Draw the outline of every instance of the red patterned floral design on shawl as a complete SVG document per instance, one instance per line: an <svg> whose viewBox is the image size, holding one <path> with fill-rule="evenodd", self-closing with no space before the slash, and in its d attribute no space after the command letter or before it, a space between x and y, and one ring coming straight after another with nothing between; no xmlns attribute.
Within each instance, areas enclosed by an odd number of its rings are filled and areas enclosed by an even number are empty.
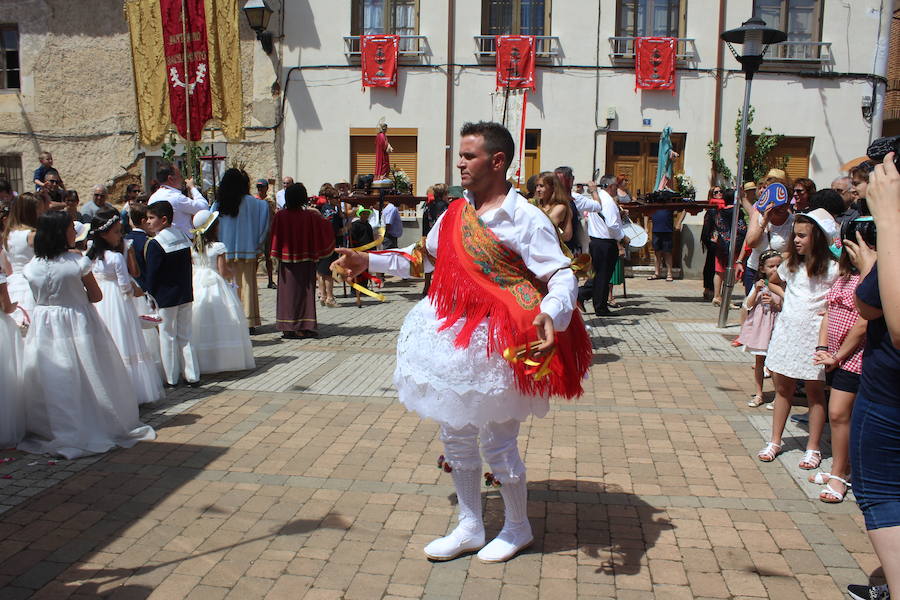
<svg viewBox="0 0 900 600"><path fill-rule="evenodd" d="M479 219L474 208L463 198L452 203L444 217L439 235L439 250L429 295L439 318L444 319L441 329L447 329L463 318L464 323L455 340L457 347L468 347L474 331L485 318L489 321L488 355L502 354L505 349L517 347L537 340L537 334L532 323L540 311L540 303L546 293L546 286L529 271L521 257L501 243L494 233ZM582 381L590 366L592 358L591 342L579 313L575 310L568 328L555 334L556 350L549 364L551 374L538 379L523 361L509 363L515 374L516 388L525 395L577 397L583 393Z"/></svg>

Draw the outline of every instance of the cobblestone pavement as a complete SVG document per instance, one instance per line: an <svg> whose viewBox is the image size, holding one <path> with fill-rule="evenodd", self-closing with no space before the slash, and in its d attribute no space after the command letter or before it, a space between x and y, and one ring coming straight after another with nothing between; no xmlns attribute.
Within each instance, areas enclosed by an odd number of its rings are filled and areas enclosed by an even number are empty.
<svg viewBox="0 0 900 600"><path fill-rule="evenodd" d="M573 403L557 402L547 417L524 423L519 441L529 473L529 512L537 541L531 550L506 564L486 565L471 557L433 565L421 555L424 543L446 532L455 518L452 482L434 466L441 449L436 425L405 412L391 386L394 338L404 315L419 297L420 284L388 283L388 303L320 309L320 339L282 341L269 325L255 339L256 370L203 379L201 389L179 388L142 417L158 428L159 440L98 457L56 462L7 450L1 456L15 459L0 466L0 599L11 598L419 598L794 598L839 599L848 582L865 582L878 568L854 502L829 507L815 500L817 490L796 467L805 432L789 427L785 454L774 464L761 464L754 457L770 425L769 411L745 407L752 387L749 357L727 344L737 328L715 329L715 308L698 300L699 283L632 280L615 318L589 319L596 355L585 397ZM484 492L488 536L502 526L502 502L497 492ZM274 293L263 289L263 315L272 322Z"/></svg>

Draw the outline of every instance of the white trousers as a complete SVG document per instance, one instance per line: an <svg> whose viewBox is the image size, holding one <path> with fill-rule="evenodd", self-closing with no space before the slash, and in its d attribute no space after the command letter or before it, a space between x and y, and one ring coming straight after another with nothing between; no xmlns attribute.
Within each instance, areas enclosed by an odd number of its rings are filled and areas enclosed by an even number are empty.
<svg viewBox="0 0 900 600"><path fill-rule="evenodd" d="M186 303L177 306L165 308L159 308L158 312L162 320L159 337L162 363L166 381L171 385L177 385L182 371L186 382L191 383L199 381L199 372L198 363L191 344L192 316L192 303Z"/></svg>
<svg viewBox="0 0 900 600"><path fill-rule="evenodd" d="M504 423L488 423L480 428L473 425L468 425L460 429L455 429L445 425L441 425L441 437L445 447L445 458L454 470L481 471L482 459L490 465L494 476L504 484L525 479L525 466L520 456L517 444L520 422L516 420L511 420Z"/></svg>

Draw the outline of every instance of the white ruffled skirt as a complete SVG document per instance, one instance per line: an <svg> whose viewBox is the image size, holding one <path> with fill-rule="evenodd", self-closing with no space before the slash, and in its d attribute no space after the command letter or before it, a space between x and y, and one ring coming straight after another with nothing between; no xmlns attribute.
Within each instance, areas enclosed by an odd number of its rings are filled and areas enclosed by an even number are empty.
<svg viewBox="0 0 900 600"><path fill-rule="evenodd" d="M24 398L21 379L23 354L23 340L17 324L10 315L0 313L0 348L3 348L0 361L0 449L15 447L23 438L25 431L25 421Z"/></svg>
<svg viewBox="0 0 900 600"><path fill-rule="evenodd" d="M32 323L25 341L24 362L24 389L29 390L26 418L27 437L17 446L22 451L38 454L48 453L69 459L108 451L116 446L131 447L140 441L155 439L156 435L152 427L142 424L139 419L137 398L118 351L108 331L92 305L87 304L80 306L37 306L32 315Z"/></svg>
<svg viewBox="0 0 900 600"><path fill-rule="evenodd" d="M154 403L164 398L165 394L160 373L146 342L132 296L123 292L116 281L98 276L97 281L103 294L102 300L96 304L97 311L110 333L119 351L127 372L130 377L139 404Z"/></svg>
<svg viewBox="0 0 900 600"><path fill-rule="evenodd" d="M501 423L511 420L523 421L532 416L543 417L549 412L549 400L541 397L524 395L516 389L513 368L498 354L487 356L488 327L485 319L473 333L469 348L457 348L453 341L463 325L462 320L444 331L437 331L441 324L429 299L424 298L409 312L401 328L397 345L397 357L394 381L401 402L410 410L456 429L469 425L480 427L490 422Z"/></svg>
<svg viewBox="0 0 900 600"><path fill-rule="evenodd" d="M193 286L194 298L192 306L192 343L201 374L255 369L255 362L246 317L241 303L234 288L228 284L220 274L207 266L194 265Z"/></svg>

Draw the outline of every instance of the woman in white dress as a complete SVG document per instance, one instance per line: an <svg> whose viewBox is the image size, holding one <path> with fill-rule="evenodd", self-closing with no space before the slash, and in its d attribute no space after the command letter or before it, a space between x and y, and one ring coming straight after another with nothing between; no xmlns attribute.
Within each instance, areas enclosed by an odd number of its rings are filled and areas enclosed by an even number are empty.
<svg viewBox="0 0 900 600"><path fill-rule="evenodd" d="M836 222L825 209L817 209L809 213L795 215L793 232L793 243L790 247L788 259L779 266L775 283L785 288L782 311L775 323L767 352L765 367L772 372L776 391L771 440L757 455L762 462L772 462L781 451L783 432L789 413L797 379L805 381L809 412L809 435L806 452L798 467L809 470L817 468L821 462L820 441L825 421L824 387L825 377L824 367L813 363L818 343L820 326L826 306L827 293L840 272L834 254L839 252L833 244L839 232Z"/></svg>
<svg viewBox="0 0 900 600"><path fill-rule="evenodd" d="M30 316L35 303L34 297L30 288L22 273L25 266L35 256L33 247L35 231L38 219L43 212L43 203L33 193L24 193L16 198L12 205L8 219L3 244L11 270L8 279L8 291L11 301L18 304L19 308ZM20 324L24 316L20 310L14 317Z"/></svg>
<svg viewBox="0 0 900 600"><path fill-rule="evenodd" d="M0 271L0 449L15 447L24 435L25 418L23 397L21 387L21 365L23 349L22 337L19 328L10 315L16 310L16 305L9 299L6 275Z"/></svg>
<svg viewBox="0 0 900 600"><path fill-rule="evenodd" d="M164 398L165 394L160 373L147 346L133 299L136 289L128 270L124 249L124 243L119 213L114 210L102 210L92 219L91 228L93 243L86 256L92 261L92 270L103 296L96 304L97 312L106 325L119 351L127 372L131 379L139 404L154 403Z"/></svg>
<svg viewBox="0 0 900 600"><path fill-rule="evenodd" d="M218 222L218 212L200 210L193 219L195 237L193 281L194 298L192 312L192 342L198 357L200 374L253 369L255 365L247 324L242 305L233 285L226 281L232 277L226 261L226 246L217 240Z"/></svg>
<svg viewBox="0 0 900 600"><path fill-rule="evenodd" d="M92 305L102 297L92 272L89 258L66 251L74 244L75 230L66 213L54 211L40 217L35 238L35 258L25 267L24 274L35 296L36 304L25 345L24 360L24 388L30 392L26 411L26 438L17 445L21 451L62 456L68 459L105 452L117 446L130 447L143 440L156 439L155 430L139 421L137 399L115 343Z"/></svg>

